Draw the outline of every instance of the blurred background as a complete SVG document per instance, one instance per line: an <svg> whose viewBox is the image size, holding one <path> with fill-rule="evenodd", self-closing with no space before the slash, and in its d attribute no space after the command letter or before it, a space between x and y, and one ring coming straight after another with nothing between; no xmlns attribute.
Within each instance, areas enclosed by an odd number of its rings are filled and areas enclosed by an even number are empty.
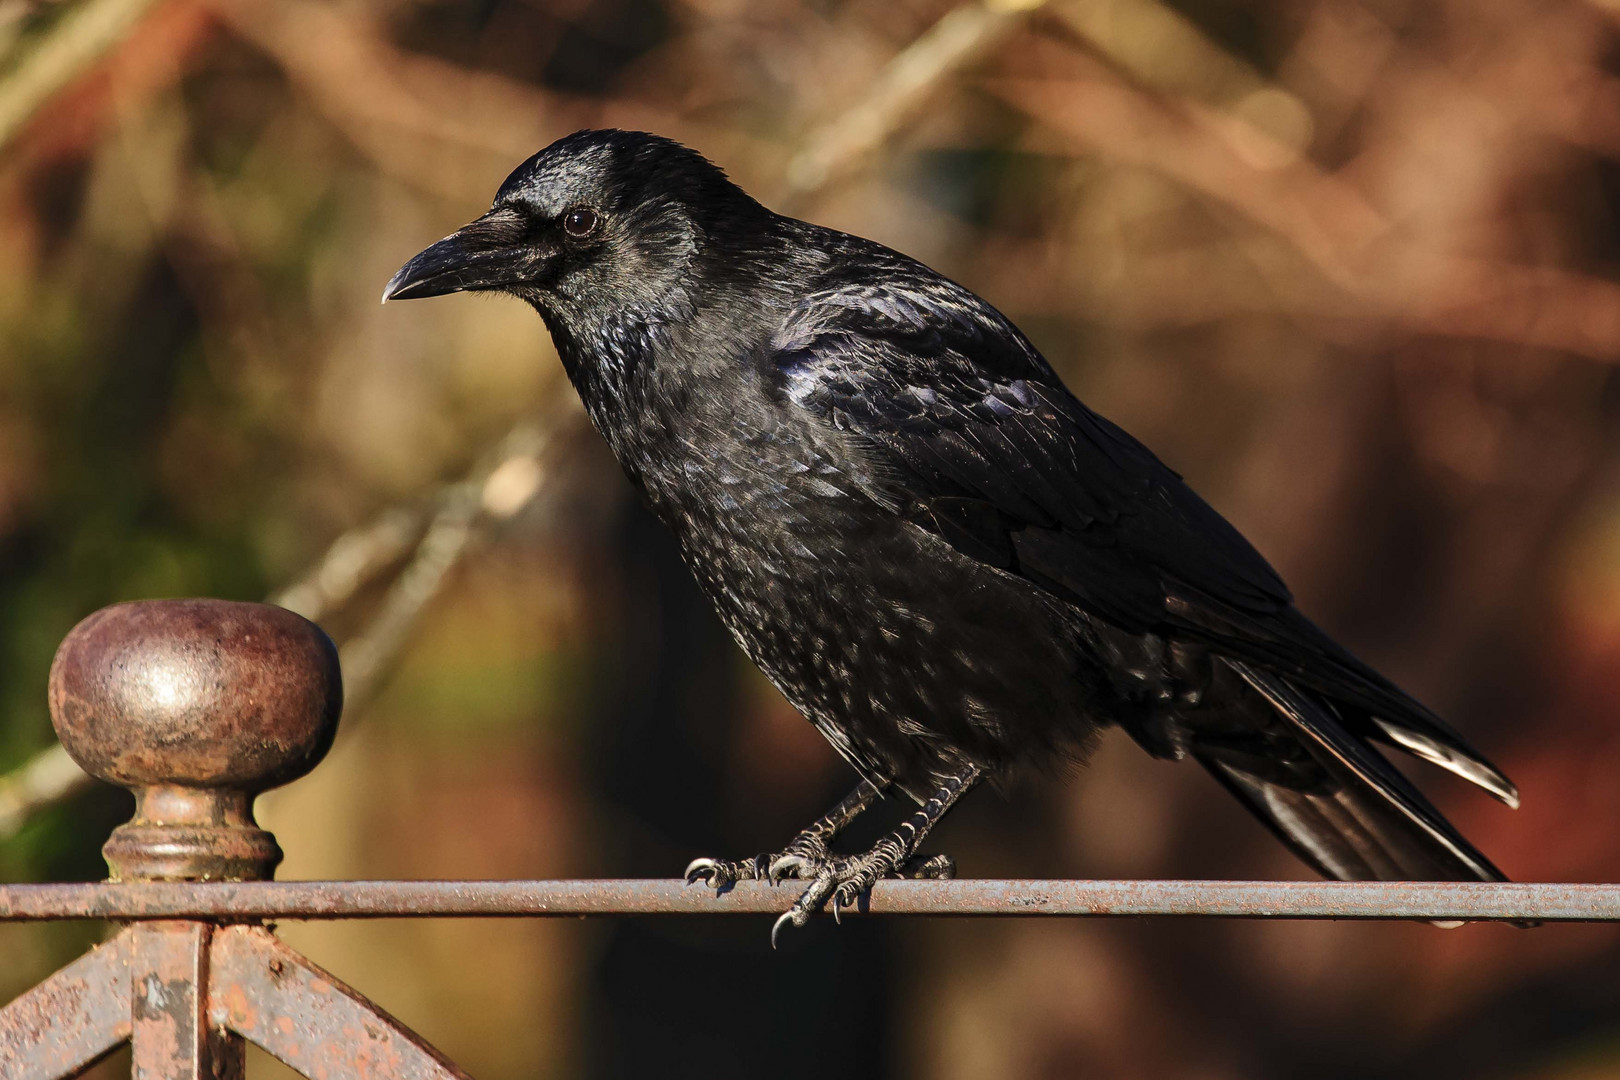
<svg viewBox="0 0 1620 1080"><path fill-rule="evenodd" d="M538 318L517 302L464 296L379 308L380 287L408 256L482 211L512 165L579 126L644 127L695 145L770 205L904 249L983 294L1022 326L1086 401L1144 439L1257 542L1315 618L1450 719L1521 785L1517 814L1431 769L1422 779L1449 815L1514 878L1620 880L1620 3L1597 0L542 0L0 0L0 880L99 879L105 832L130 812L124 793L88 785L53 746L43 691L54 646L79 618L112 601L183 594L275 600L317 619L342 643L351 703L333 756L311 777L260 801L288 856L282 878L674 876L692 856L773 850L849 787L849 771L734 649L580 413ZM770 953L766 920L289 924L286 938L429 1038L480 1079L765 1073L780 1077L1585 1078L1620 1074L1620 929L1229 922L819 922ZM970 876L1293 878L1307 873L1200 770L1149 760L1117 732L1076 777L971 797L934 835ZM0 1000L20 992L102 933L97 926L0 926ZM288 1075L261 1054L254 1080Z"/></svg>

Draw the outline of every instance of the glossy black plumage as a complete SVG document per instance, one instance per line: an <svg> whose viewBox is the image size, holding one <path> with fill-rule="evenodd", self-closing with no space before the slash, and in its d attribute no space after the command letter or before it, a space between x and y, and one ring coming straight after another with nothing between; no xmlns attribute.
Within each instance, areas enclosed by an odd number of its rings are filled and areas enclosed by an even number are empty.
<svg viewBox="0 0 1620 1080"><path fill-rule="evenodd" d="M523 297L541 313L594 423L680 547L688 564L743 649L869 782L906 790L936 816L977 779L1081 758L1099 727L1115 723L1155 756L1196 759L1318 870L1342 878L1498 879L1501 875L1370 744L1405 748L1516 803L1514 787L1438 718L1332 641L1294 608L1287 587L1241 535L1138 442L1076 400L1022 334L988 303L915 261L869 241L769 213L691 150L638 132L582 132L554 144L512 173L487 216L413 259L388 286L390 298L492 288ZM776 859L790 872L831 873L820 847L811 852ZM581 207L595 214L592 233L575 237L562 220ZM901 852L864 875L895 869L916 847L908 836Z"/></svg>

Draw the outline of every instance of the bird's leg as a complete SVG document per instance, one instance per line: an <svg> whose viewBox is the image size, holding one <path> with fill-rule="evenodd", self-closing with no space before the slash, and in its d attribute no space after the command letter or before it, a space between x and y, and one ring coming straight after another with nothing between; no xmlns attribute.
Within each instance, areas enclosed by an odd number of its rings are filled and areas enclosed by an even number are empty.
<svg viewBox="0 0 1620 1080"><path fill-rule="evenodd" d="M828 843L880 797L883 788L863 779L854 790L829 811L797 835L782 852L738 860L699 858L688 865L684 877L689 884L700 880L719 890L739 880L768 879L774 883L783 879L814 876L828 860Z"/></svg>
<svg viewBox="0 0 1620 1080"><path fill-rule="evenodd" d="M824 857L805 891L772 928L773 947L784 925L805 926L810 916L831 898L835 919L841 907L850 906L880 878L891 876L946 878L954 876L954 862L944 854L913 861L918 846L939 819L981 779L982 771L969 763L943 781L938 790L905 822L862 855L847 857Z"/></svg>

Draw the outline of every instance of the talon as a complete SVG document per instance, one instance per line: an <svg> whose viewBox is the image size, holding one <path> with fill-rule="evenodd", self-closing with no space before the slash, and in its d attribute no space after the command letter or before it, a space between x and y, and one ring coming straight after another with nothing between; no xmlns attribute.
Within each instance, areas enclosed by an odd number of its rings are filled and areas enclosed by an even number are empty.
<svg viewBox="0 0 1620 1080"><path fill-rule="evenodd" d="M771 945L774 950L778 948L779 940L779 935L784 926L790 924L796 927L802 927L807 920L806 916L797 910L797 904L795 908L791 908L776 920L771 931Z"/></svg>
<svg viewBox="0 0 1620 1080"><path fill-rule="evenodd" d="M813 869L812 863L801 855L785 853L771 861L764 875L773 886L787 879L800 879L806 876L806 872Z"/></svg>
<svg viewBox="0 0 1620 1080"><path fill-rule="evenodd" d="M702 879L707 883L711 878L718 865L717 860L705 857L699 857L688 864L684 874L686 884L690 885Z"/></svg>

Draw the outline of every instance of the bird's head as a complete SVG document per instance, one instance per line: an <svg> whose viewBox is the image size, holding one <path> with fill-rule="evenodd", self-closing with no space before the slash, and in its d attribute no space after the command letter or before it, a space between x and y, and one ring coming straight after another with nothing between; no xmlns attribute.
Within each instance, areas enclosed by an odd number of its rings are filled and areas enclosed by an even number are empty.
<svg viewBox="0 0 1620 1080"><path fill-rule="evenodd" d="M388 281L383 301L435 296L458 291L502 291L527 300L552 322L579 329L626 311L669 307L697 260L730 237L745 236L770 214L698 153L669 139L638 132L588 129L560 139L517 167L501 186L489 212L413 257Z"/></svg>

